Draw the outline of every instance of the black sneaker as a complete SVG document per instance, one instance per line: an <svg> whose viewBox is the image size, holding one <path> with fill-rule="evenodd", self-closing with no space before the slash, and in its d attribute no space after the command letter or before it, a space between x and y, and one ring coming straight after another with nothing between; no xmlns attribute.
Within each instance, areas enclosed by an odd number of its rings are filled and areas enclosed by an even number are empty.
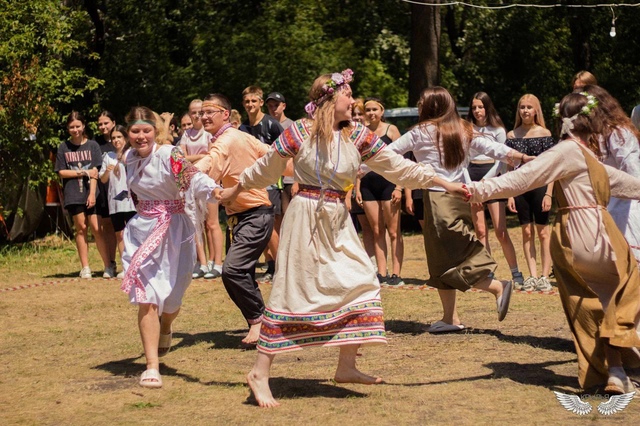
<svg viewBox="0 0 640 426"><path fill-rule="evenodd" d="M384 284L388 283L389 278L390 279L388 275L386 276L382 276L382 275L378 273L377 276L378 279L380 284Z"/></svg>
<svg viewBox="0 0 640 426"><path fill-rule="evenodd" d="M387 285L394 286L401 286L405 285L405 284L401 278L395 274L394 274L389 278L387 280Z"/></svg>

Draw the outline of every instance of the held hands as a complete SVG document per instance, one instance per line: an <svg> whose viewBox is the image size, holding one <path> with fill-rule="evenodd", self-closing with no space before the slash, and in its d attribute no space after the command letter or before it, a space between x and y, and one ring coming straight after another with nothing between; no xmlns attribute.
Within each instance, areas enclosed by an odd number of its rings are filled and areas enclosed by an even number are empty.
<svg viewBox="0 0 640 426"><path fill-rule="evenodd" d="M443 179L438 185L442 187L449 193L465 200L465 201L469 201L471 197L471 193L468 190L467 186L463 184L459 183L455 183L449 182Z"/></svg>
<svg viewBox="0 0 640 426"><path fill-rule="evenodd" d="M213 190L213 194L214 198L218 200L222 205L227 205L236 199L236 198L243 189L239 183L232 187L223 189L218 187Z"/></svg>
<svg viewBox="0 0 640 426"><path fill-rule="evenodd" d="M535 159L536 158L535 156L523 155L522 159L522 163L527 163Z"/></svg>

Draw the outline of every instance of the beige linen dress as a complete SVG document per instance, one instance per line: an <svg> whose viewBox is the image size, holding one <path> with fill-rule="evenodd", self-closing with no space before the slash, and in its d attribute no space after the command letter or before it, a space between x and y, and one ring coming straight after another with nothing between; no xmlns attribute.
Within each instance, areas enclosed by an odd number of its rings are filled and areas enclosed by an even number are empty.
<svg viewBox="0 0 640 426"><path fill-rule="evenodd" d="M335 131L333 141L310 140L310 121L298 120L281 134L269 152L241 175L239 180L245 189L263 187L277 179L285 168L289 157L294 159L294 178L301 186L301 190L292 200L283 219L272 290L263 316L258 351L272 353L300 349L305 346L386 343L379 284L344 203L345 192L353 186L359 166L363 162L392 182L411 188L425 188L430 186L435 174L431 167L414 163L389 150L377 136L360 124L355 124L348 135Z"/></svg>
<svg viewBox="0 0 640 426"><path fill-rule="evenodd" d="M627 243L606 209L610 194L620 198L640 199L640 180L610 167L601 165L592 153L574 140L565 140L517 170L500 177L470 184L469 188L473 195L470 201L479 202L490 198L514 196L531 188L556 182L555 189L559 207L552 235L551 252L563 306L572 332L578 355L580 385L586 389L606 382L608 375L602 338L608 338L611 345L621 348L624 356L629 355L629 366L637 366L638 357L632 353L640 344L640 338L637 330L640 308L640 281L637 264Z"/></svg>

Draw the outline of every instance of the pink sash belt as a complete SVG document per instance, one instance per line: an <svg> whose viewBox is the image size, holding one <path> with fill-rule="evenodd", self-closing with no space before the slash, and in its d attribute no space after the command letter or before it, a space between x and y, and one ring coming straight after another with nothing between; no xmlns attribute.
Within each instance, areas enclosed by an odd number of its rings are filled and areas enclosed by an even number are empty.
<svg viewBox="0 0 640 426"><path fill-rule="evenodd" d="M165 238L168 231L172 214L184 213L184 200L180 199L178 200L138 200L137 209L139 215L146 218L156 218L157 222L149 235L140 247L135 251L124 277L121 287L122 292L129 293L132 287L135 287L136 300L143 302L147 300L145 288L139 276L139 270L144 261L155 251Z"/></svg>

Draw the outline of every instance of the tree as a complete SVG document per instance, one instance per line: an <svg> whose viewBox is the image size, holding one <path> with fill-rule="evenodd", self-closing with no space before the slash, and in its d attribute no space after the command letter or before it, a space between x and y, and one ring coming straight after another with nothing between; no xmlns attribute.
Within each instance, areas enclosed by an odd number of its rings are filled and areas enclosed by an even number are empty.
<svg viewBox="0 0 640 426"><path fill-rule="evenodd" d="M53 176L53 168L49 158L50 153L60 142L60 126L63 114L73 102L101 84L101 80L87 76L83 69L72 65L82 53L82 44L73 37L74 29L84 19L82 15L67 8L58 1L36 0L25 2L14 0L4 1L0 13L0 183L0 204L10 211L15 203L16 193L27 180L34 186L47 181Z"/></svg>
<svg viewBox="0 0 640 426"><path fill-rule="evenodd" d="M411 52L409 79L409 105L416 105L420 94L427 87L438 85L440 81L440 64L439 60L440 50L441 19L439 6L426 6L418 4L411 4L411 36L410 40Z"/></svg>

